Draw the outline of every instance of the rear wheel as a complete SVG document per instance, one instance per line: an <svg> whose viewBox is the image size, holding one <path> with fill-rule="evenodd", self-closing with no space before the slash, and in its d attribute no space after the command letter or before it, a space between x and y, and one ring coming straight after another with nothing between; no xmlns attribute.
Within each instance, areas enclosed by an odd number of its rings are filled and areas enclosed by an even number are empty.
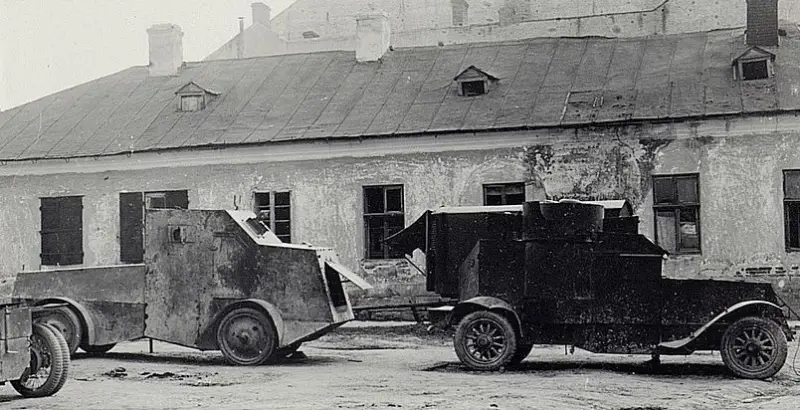
<svg viewBox="0 0 800 410"><path fill-rule="evenodd" d="M30 338L31 344L30 350L31 358L29 366L20 378L11 382L12 387L25 397L42 397L49 396L55 393L63 386L66 375L65 370L69 364L69 358L65 356L59 338L63 338L60 333L52 331L49 327L38 323L33 323L33 332Z"/></svg>
<svg viewBox="0 0 800 410"><path fill-rule="evenodd" d="M71 309L64 306L48 310L35 320L38 322L50 325L59 331L67 342L70 356L75 353L81 343L83 332L82 326L79 316Z"/></svg>
<svg viewBox="0 0 800 410"><path fill-rule="evenodd" d="M225 358L230 362L237 365L256 365L264 363L275 353L277 346L277 334L271 321L267 315L258 310L251 308L237 308L226 314L220 322L217 331L217 343Z"/></svg>
<svg viewBox="0 0 800 410"><path fill-rule="evenodd" d="M724 363L736 375L743 378L756 379L764 379L774 375L783 367L787 354L787 345L786 336L775 321L761 317L744 317L731 324L723 334L720 352Z"/></svg>
<svg viewBox="0 0 800 410"><path fill-rule="evenodd" d="M59 383L57 384L56 391L60 390L66 382L68 378L69 366L70 359L69 348L68 343L57 329L50 325L42 324L54 333L59 343L59 346L63 356L65 363L61 377Z"/></svg>
<svg viewBox="0 0 800 410"><path fill-rule="evenodd" d="M471 369L488 371L497 370L509 364L516 352L517 348L516 332L510 322L500 314L488 311L476 311L465 316L459 323L454 336L454 345L456 353L460 360Z"/></svg>

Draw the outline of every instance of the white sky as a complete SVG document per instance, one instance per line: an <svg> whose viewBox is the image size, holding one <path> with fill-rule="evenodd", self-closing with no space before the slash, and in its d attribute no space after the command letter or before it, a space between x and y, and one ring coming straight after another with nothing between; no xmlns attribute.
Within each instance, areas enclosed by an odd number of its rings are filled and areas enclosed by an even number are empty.
<svg viewBox="0 0 800 410"><path fill-rule="evenodd" d="M250 0L0 0L0 109L4 110L135 65L143 66L148 63L148 42L146 29L156 23L173 23L182 27L183 33L184 61L200 61L238 33L238 17L245 17L246 27L251 24ZM294 0L260 0L272 8L273 17L291 4Z"/></svg>

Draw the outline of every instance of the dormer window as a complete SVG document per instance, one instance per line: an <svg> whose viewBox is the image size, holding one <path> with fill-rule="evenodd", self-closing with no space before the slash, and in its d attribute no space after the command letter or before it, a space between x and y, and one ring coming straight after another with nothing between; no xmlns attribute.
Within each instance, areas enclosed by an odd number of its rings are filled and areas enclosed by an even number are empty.
<svg viewBox="0 0 800 410"><path fill-rule="evenodd" d="M498 78L481 70L474 66L470 66L455 77L454 80L457 84L458 90L458 95L468 97L483 95L489 92L492 85L499 81Z"/></svg>
<svg viewBox="0 0 800 410"><path fill-rule="evenodd" d="M732 61L735 79L740 79L744 81L767 79L774 75L774 68L773 63L776 55L757 46L752 46L742 53Z"/></svg>
<svg viewBox="0 0 800 410"><path fill-rule="evenodd" d="M209 90L198 85L192 81L182 87L175 93L179 98L178 107L179 111L186 112L202 111L219 93Z"/></svg>

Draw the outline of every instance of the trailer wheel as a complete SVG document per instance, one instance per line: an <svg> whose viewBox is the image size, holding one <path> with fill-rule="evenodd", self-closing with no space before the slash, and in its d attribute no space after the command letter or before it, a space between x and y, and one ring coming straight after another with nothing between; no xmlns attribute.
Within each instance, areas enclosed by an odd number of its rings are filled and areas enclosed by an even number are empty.
<svg viewBox="0 0 800 410"><path fill-rule="evenodd" d="M42 324L33 323L33 332L30 338L31 344L30 350L31 358L29 366L20 378L11 382L12 387L25 397L42 397L49 396L57 392L63 385L65 377L65 370L69 363L69 358L63 354L58 338L63 338L60 333L54 332Z"/></svg>
<svg viewBox="0 0 800 410"><path fill-rule="evenodd" d="M237 365L256 365L261 364L268 360L277 349L277 334L269 317L260 311L253 308L237 308L226 314L220 322L217 331L217 343L225 358L230 362Z"/></svg>
<svg viewBox="0 0 800 410"><path fill-rule="evenodd" d="M731 324L723 334L720 352L725 365L737 376L750 379L763 379L773 376L783 367L787 354L787 343L785 335L777 323L771 320L760 317L744 317Z"/></svg>
<svg viewBox="0 0 800 410"><path fill-rule="evenodd" d="M69 349L70 356L75 353L81 343L83 335L83 331L81 321L77 314L71 309L67 307L59 307L45 312L35 321L50 325L59 331L67 342Z"/></svg>
<svg viewBox="0 0 800 410"><path fill-rule="evenodd" d="M488 311L476 311L465 316L459 323L454 336L454 345L456 353L462 363L473 370L494 371L508 364L515 355L517 347L516 332L510 322L500 314Z"/></svg>
<svg viewBox="0 0 800 410"><path fill-rule="evenodd" d="M56 391L60 390L66 382L68 378L69 366L70 360L69 347L67 342L61 334L59 330L50 325L44 324L43 325L52 331L58 340L60 349L62 353L65 363L61 377L59 383L57 384Z"/></svg>
<svg viewBox="0 0 800 410"><path fill-rule="evenodd" d="M101 355L106 353L116 346L116 343L110 343L112 344L96 345L81 344L79 347L87 353L93 355Z"/></svg>
<svg viewBox="0 0 800 410"><path fill-rule="evenodd" d="M520 343L517 348L516 352L509 362L509 365L516 365L522 362L530 353L533 347L533 344L529 343L524 344Z"/></svg>

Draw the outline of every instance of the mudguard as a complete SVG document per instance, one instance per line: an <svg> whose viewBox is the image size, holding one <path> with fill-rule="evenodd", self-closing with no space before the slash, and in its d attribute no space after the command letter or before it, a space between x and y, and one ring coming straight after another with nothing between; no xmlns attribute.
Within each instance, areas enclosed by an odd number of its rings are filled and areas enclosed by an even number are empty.
<svg viewBox="0 0 800 410"><path fill-rule="evenodd" d="M453 309L449 316L447 321L449 325L455 325L459 321L467 314L477 310L504 311L508 313L514 318L516 327L520 334L522 330L519 316L511 305L503 300L495 297L483 296L478 296L458 303Z"/></svg>
<svg viewBox="0 0 800 410"><path fill-rule="evenodd" d="M95 326L93 320L87 309L78 302L70 298L64 297L56 297L43 300L36 303L36 307L50 303L65 303L77 313L79 318L83 323L85 334L85 340L88 345L94 345L96 338Z"/></svg>
<svg viewBox="0 0 800 410"><path fill-rule="evenodd" d="M214 329L216 329L216 324L228 313L238 307L254 306L266 312L270 317L275 327L278 338L278 347L283 347L284 337L285 332L284 323L279 309L272 304L261 299L247 299L233 302L227 306L219 313L214 321Z"/></svg>
<svg viewBox="0 0 800 410"><path fill-rule="evenodd" d="M707 323L693 332L688 336L684 338L672 341L659 343L658 348L671 350L676 349L680 349L686 346L701 335L713 325L720 320L729 315L745 307L750 306L759 305L766 306L784 315L781 307L771 302L760 300L751 300L737 303L729 307L717 315Z"/></svg>

